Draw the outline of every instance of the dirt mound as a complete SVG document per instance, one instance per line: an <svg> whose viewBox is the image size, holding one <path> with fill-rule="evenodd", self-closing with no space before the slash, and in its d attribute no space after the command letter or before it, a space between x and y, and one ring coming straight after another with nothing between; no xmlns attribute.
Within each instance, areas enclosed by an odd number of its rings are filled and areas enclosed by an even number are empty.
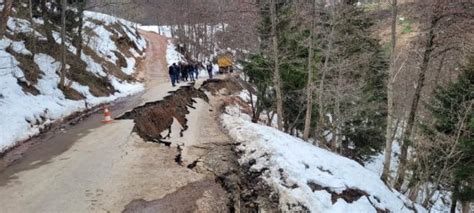
<svg viewBox="0 0 474 213"><path fill-rule="evenodd" d="M192 99L195 98L200 98L208 102L208 98L202 90L196 89L192 86L184 86L174 92L170 92L171 94L160 101L146 103L145 105L138 107L118 118L119 119L133 119L135 123L134 131L137 132L140 137L147 141L164 143L164 144L169 145L170 143L163 140L167 137L161 134L164 130L169 130L168 135L171 133L171 127L175 118L183 128L183 131L188 128L186 116L189 112L188 107L193 108L193 104L197 102Z"/></svg>
<svg viewBox="0 0 474 213"><path fill-rule="evenodd" d="M204 82L201 88L205 90L209 91L214 95L221 93L221 94L228 95L241 91L243 87L241 83L241 79L237 77L232 77L234 78L222 79L210 79Z"/></svg>

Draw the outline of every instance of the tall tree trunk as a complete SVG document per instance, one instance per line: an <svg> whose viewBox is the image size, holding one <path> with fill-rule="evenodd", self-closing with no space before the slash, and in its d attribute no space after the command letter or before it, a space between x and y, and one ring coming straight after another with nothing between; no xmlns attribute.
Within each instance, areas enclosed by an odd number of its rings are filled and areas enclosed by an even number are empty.
<svg viewBox="0 0 474 213"><path fill-rule="evenodd" d="M451 198L451 202L450 213L456 213L456 212L457 200L458 202L456 195L455 197L455 193L452 193ZM456 181L454 185L454 189L453 192L457 192L459 189L459 183Z"/></svg>
<svg viewBox="0 0 474 213"><path fill-rule="evenodd" d="M45 29L44 31L46 35L48 42L53 43L55 43L55 40L52 34L53 29L53 25L50 23L49 18L49 12L47 4L49 2L46 0L41 0L41 4L42 18L44 19L44 23Z"/></svg>
<svg viewBox="0 0 474 213"><path fill-rule="evenodd" d="M334 8L335 6L333 1L330 1L331 5L330 4L331 9L330 14L330 23L331 27L329 37L327 38L328 42L328 45L325 51L324 62L322 70L321 69L322 75L320 81L319 87L318 100L318 112L319 116L316 135L323 135L324 116L325 116L324 104L323 100L324 92L324 86L326 75L328 71L329 65L329 61L330 59L333 46L335 29L334 25L335 13ZM325 136L321 136L321 141L323 141L324 137Z"/></svg>
<svg viewBox="0 0 474 213"><path fill-rule="evenodd" d="M443 54L441 60L440 58L440 63L437 70L436 76L434 82L435 87L438 87L439 86L439 82L442 72L441 72L443 69L446 58L446 54Z"/></svg>
<svg viewBox="0 0 474 213"><path fill-rule="evenodd" d="M334 98L335 100L334 112L333 119L333 137L331 143L331 147L333 151L337 151L341 144L341 122L341 116L342 118L340 106L341 108L341 99L340 101L342 94L341 90L342 84L342 79L343 73L342 68L339 68L338 73L337 80L336 93Z"/></svg>
<svg viewBox="0 0 474 213"><path fill-rule="evenodd" d="M67 0L61 0L61 48L61 65L60 82L60 86L64 88L66 87L65 82L66 70L67 72L66 63L66 46L65 42L66 38L66 14L67 4Z"/></svg>
<svg viewBox="0 0 474 213"><path fill-rule="evenodd" d="M313 94L312 92L314 88L313 87L313 69L314 43L313 38L314 40L314 11L316 8L315 1L312 5L314 7L311 14L310 34L309 38L308 59L308 69L307 90L307 102L305 120L303 135L303 140L308 140L310 131L311 125L313 106Z"/></svg>
<svg viewBox="0 0 474 213"><path fill-rule="evenodd" d="M78 12L79 18L78 28L78 32L75 41L76 39L76 55L80 57L83 49L83 32L84 16L84 12L87 1L84 0L83 2L79 2Z"/></svg>
<svg viewBox="0 0 474 213"><path fill-rule="evenodd" d="M433 49L434 42L435 38L435 34L434 30L437 20L433 17L429 30L426 43L422 62L420 66L420 72L418 76L417 83L411 106L408 117L407 125L404 134L403 138L404 138L399 159L399 166L397 172L397 178L394 185L394 189L400 190L403 184L406 172L407 162L408 149L410 145L411 137L413 130L416 115L422 90L424 86L425 77L428 67Z"/></svg>
<svg viewBox="0 0 474 213"><path fill-rule="evenodd" d="M271 16L271 34L272 38L273 60L273 64L274 68L273 81L276 93L276 101L277 119L278 129L283 131L283 101L281 85L281 81L279 69L279 61L277 29L277 19L276 0L271 0L270 10Z"/></svg>
<svg viewBox="0 0 474 213"><path fill-rule="evenodd" d="M6 32L8 20L12 9L12 5L13 1L11 0L4 0L3 3L3 10L1 14L0 27L0 38L1 40L4 36Z"/></svg>
<svg viewBox="0 0 474 213"><path fill-rule="evenodd" d="M472 211L471 206L471 202L469 201L462 201L462 211L460 212L465 213L470 213L472 212L471 209Z"/></svg>
<svg viewBox="0 0 474 213"><path fill-rule="evenodd" d="M33 53L32 51L33 57L36 52L37 52L36 47L36 25L34 21L33 14L33 7L32 0L30 0L28 1L29 9L29 20L31 24L32 29L31 38L33 49Z"/></svg>
<svg viewBox="0 0 474 213"><path fill-rule="evenodd" d="M393 90L395 70L396 59L395 55L396 43L396 38L397 28L396 30L398 8L397 4L397 0L392 0L392 12L391 35L391 42L392 48L391 53L390 66L388 75L387 90L387 114L386 135L385 133L386 140L385 155L382 176L381 174L381 179L387 184L390 176L391 159L393 138L392 137L392 133L394 130L392 125L394 116L394 103L393 99L394 97Z"/></svg>

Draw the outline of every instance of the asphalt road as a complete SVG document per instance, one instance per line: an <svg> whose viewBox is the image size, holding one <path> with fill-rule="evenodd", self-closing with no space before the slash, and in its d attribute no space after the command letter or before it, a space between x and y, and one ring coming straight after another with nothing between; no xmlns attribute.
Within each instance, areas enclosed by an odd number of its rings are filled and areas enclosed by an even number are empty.
<svg viewBox="0 0 474 213"><path fill-rule="evenodd" d="M209 181L210 176L199 173L177 164L174 159L177 154L176 148L153 143L146 143L134 133L132 135L133 120L118 120L106 125L100 123L101 114L97 113L65 131L42 138L38 143L26 151L21 158L0 173L0 213L16 212L122 212L125 206L135 200L157 201L159 212L189 211L212 212L221 209L225 206L223 192L214 181ZM140 68L142 76L146 82L146 89L144 93L127 99L126 101L113 107L112 114L117 116L147 102L159 100L166 96L173 89L169 82L167 73L166 52L167 39L156 34L142 32L149 42L146 59ZM226 140L225 136L218 130L218 125L211 118L211 106L206 103L199 103L195 111L191 112L190 129L183 142L196 145L212 140ZM185 157L191 160L202 153L184 150L191 155ZM131 212L145 212L142 208L131 208ZM193 119L202 119L206 122L197 122ZM207 137L199 137L202 131Z"/></svg>

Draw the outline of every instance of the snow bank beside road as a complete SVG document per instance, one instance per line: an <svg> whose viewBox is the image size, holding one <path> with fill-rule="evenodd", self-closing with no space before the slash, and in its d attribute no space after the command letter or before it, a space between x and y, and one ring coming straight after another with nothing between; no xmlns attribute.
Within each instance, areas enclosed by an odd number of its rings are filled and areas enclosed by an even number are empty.
<svg viewBox="0 0 474 213"><path fill-rule="evenodd" d="M299 139L269 127L253 123L238 116L235 110L226 110L228 114L222 114L222 122L232 138L241 144L238 148L243 154L239 161L240 165L247 164L251 165L251 170L262 172L261 177L279 195L280 209L284 211L299 211L308 210L312 212L374 212L387 210L391 212L416 212L427 212L423 208L410 202L407 198L386 186L377 175L366 169L356 162L333 153L313 146Z"/></svg>
<svg viewBox="0 0 474 213"><path fill-rule="evenodd" d="M67 80L73 89L81 94L85 98L80 100L73 100L67 99L63 91L58 88L60 63L58 60L49 55L42 53L36 54L28 63L38 65L39 70L37 82L30 82L25 74L27 71L22 69L16 57L33 55L27 48L24 41L13 41L7 38L0 40L0 153L13 146L17 143L40 133L41 129L76 112L85 110L91 107L142 91L145 87L140 83L127 80L122 80L112 74L97 60L110 61L114 66L121 67L116 64L116 54L123 54L128 66L120 70L126 75L132 74L135 70L136 63L135 59L142 57L138 52L144 52L146 45L146 40L137 33L133 23L107 15L93 12L85 12L85 22L84 29L93 33L84 35L84 44L89 46L99 58L94 58L85 52L80 55L87 67L82 72L91 74L110 83L113 93L107 96L97 97L93 95L89 87L78 82ZM33 30L29 21L17 18L10 17L8 21L8 36L15 36L22 33L29 33ZM112 36L129 40L134 44L127 51L132 53L133 57L121 52ZM71 43L67 42L69 51L75 55L75 48ZM38 32L36 32L40 40L46 38ZM34 91L25 91L24 84ZM42 27L42 22L37 22L37 27Z"/></svg>

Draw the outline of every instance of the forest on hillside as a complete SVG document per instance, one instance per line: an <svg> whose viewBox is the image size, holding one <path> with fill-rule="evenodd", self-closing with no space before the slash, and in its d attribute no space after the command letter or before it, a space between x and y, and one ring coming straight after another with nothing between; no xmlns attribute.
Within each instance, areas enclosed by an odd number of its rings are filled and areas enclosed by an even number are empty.
<svg viewBox="0 0 474 213"><path fill-rule="evenodd" d="M163 0L139 0L135 1L129 0L88 0L88 8L99 12L103 12L124 18L146 25L172 26L172 33L179 41L189 55L194 58L208 58L216 52L222 53L228 49L235 50L239 56L243 56L242 52L257 50L258 36L255 30L258 26L260 16L258 6L255 1L206 0L192 0L194 1L182 0L171 1Z"/></svg>
<svg viewBox="0 0 474 213"><path fill-rule="evenodd" d="M368 3L356 1L273 1L258 2L260 18L258 29L260 41L258 49L243 61L243 70L256 87L257 99L254 105L254 120L258 120L263 111L275 112L279 129L356 160L364 164L384 156L381 178L388 184L429 209L433 206L439 193L449 192L452 202L442 201L451 204L451 211L455 211L458 200L467 210L473 197L474 172L474 143L473 139L474 121L472 107L474 95L473 77L474 51L474 3L470 1L421 0L417 1L383 1Z"/></svg>

